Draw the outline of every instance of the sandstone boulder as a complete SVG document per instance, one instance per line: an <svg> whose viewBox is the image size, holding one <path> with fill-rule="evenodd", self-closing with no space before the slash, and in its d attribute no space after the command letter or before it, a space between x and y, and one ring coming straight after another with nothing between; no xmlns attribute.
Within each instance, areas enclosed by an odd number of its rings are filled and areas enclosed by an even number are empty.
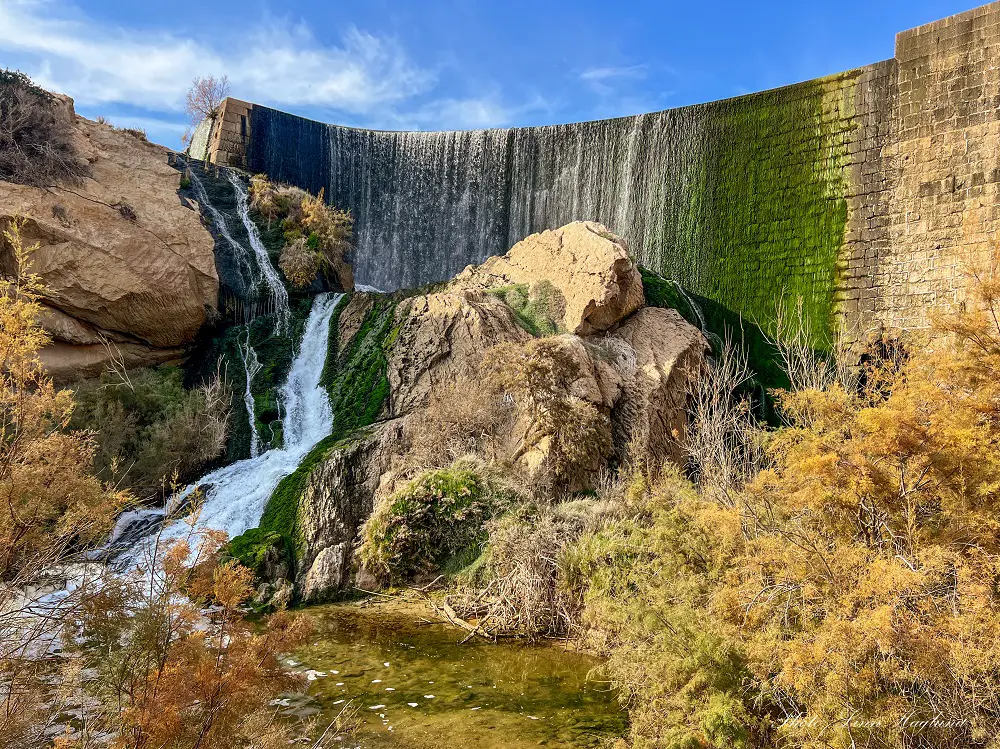
<svg viewBox="0 0 1000 749"><path fill-rule="evenodd" d="M644 299L641 275L629 256L624 241L597 222L573 222L563 227L534 234L517 243L503 256L489 258L483 264L466 268L453 282L456 287L493 289L520 284L534 286L546 282L552 285L558 298L550 305L561 328L570 333L585 335L605 331L643 305Z"/></svg>
<svg viewBox="0 0 1000 749"><path fill-rule="evenodd" d="M615 375L612 381L605 384L606 389L617 388L620 394L615 403L616 446L623 451L629 444L654 462L672 461L680 464L684 461L683 445L687 420L687 403L691 385L702 373L710 348L708 342L699 330L685 320L676 310L646 307L631 316L610 335L600 341L614 363Z"/></svg>
<svg viewBox="0 0 1000 749"><path fill-rule="evenodd" d="M0 221L16 215L26 215L25 240L42 245L33 256L33 268L46 286L44 301L48 309L42 321L56 342L42 353L45 364L60 380L94 373L112 355L103 340L115 341L129 367L176 359L217 305L218 287L212 236L202 224L197 207L177 196L181 174L168 164L168 150L101 124L73 115L73 139L76 151L87 164L88 176L79 184L40 188L0 182ZM72 101L63 97L60 104L72 111Z"/></svg>
<svg viewBox="0 0 1000 749"><path fill-rule="evenodd" d="M492 347L504 343L526 343L532 338L506 301L468 279L478 271L466 271L461 279L442 292L402 299L396 308L395 331L385 363L390 392L379 422L333 451L310 476L298 510L304 551L296 572L296 584L303 601L325 601L352 585L373 586L354 558L361 527L374 508L413 475L414 467L398 457L406 450L406 423L421 417L433 391L468 373ZM567 396L591 403L605 420L595 438L591 462L565 478L565 490L570 492L594 487L600 469L634 449L654 461L681 460L690 382L701 373L708 346L704 336L674 310L641 307L641 281L637 281L638 301L631 291L604 305L594 305L583 329L606 326L604 331L587 335L565 333L549 338L575 362L575 377L567 386ZM514 417L510 431L511 457L531 473L545 466L553 437L526 412ZM339 314L337 336L341 349L352 344L377 296L356 293ZM588 283L588 273L573 272L581 285ZM619 289L629 287L628 273L624 272ZM619 247L600 235L596 240ZM627 268L639 276L629 261ZM513 280L505 276L498 285Z"/></svg>
<svg viewBox="0 0 1000 749"><path fill-rule="evenodd" d="M477 363L486 350L501 343L532 338L517 322L513 312L499 298L478 290L458 290L416 297L405 301L396 314L401 327L388 361L388 377L390 384L390 413L395 416L404 415L425 404L432 387L452 380L472 364Z"/></svg>

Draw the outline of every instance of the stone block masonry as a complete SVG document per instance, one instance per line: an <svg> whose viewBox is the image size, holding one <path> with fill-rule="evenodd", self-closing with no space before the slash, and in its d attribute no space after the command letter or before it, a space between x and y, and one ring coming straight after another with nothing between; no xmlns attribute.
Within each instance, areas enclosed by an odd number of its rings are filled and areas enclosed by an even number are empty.
<svg viewBox="0 0 1000 749"><path fill-rule="evenodd" d="M625 238L638 260L725 310L773 331L778 299L791 306L802 297L814 342L824 346L843 322L860 332L874 326L925 330L934 311L951 309L965 300L966 268L986 260L1000 223L1000 2L898 34L895 58L833 76L747 96L627 118L547 127L428 133L370 131L327 125L230 98L210 139L209 154L215 163L242 166L313 191L324 188L329 201L352 210L356 220L355 270L358 281L389 289L448 278L467 265L504 251L528 234L579 219L600 221Z"/></svg>
<svg viewBox="0 0 1000 749"><path fill-rule="evenodd" d="M220 114L211 131L208 148L209 157L212 162L221 166L244 167L247 148L251 135L250 126L250 111L254 105L230 97L224 101Z"/></svg>
<svg viewBox="0 0 1000 749"><path fill-rule="evenodd" d="M898 104L892 121L895 131L889 151L895 167L892 199L884 219L889 231L889 248L873 271L875 318L887 326L913 330L928 328L932 313L949 309L965 301L968 271L988 266L991 247L996 245L1000 224L1000 3L995 3L898 34L896 42Z"/></svg>

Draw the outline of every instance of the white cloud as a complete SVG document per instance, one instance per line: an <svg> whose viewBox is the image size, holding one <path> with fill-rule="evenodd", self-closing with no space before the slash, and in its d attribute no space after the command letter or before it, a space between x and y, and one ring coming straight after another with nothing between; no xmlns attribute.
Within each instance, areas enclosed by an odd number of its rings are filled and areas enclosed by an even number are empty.
<svg viewBox="0 0 1000 749"><path fill-rule="evenodd" d="M616 94L618 89L628 82L644 79L647 73L646 65L633 65L631 66L615 66L590 68L580 73L579 78L595 93L602 97L608 97Z"/></svg>
<svg viewBox="0 0 1000 749"><path fill-rule="evenodd" d="M0 50L20 57L17 64L45 87L71 94L82 105L121 103L163 111L180 108L191 80L198 75L228 75L234 96L279 106L310 105L364 114L428 90L434 83L434 74L413 64L399 44L349 27L339 46L321 45L305 27L273 22L250 31L233 50L216 50L197 40L172 34L137 30L97 23L58 0L5 0L0 3Z"/></svg>
<svg viewBox="0 0 1000 749"><path fill-rule="evenodd" d="M117 25L87 15L83 0L0 0L0 50L5 64L23 70L44 87L73 96L82 113L105 114L116 123L144 128L161 141L173 141L184 128L182 110L186 90L195 76L229 76L232 96L329 121L401 129L464 129L506 127L553 114L556 106L535 93L512 99L490 82L477 81L471 97L454 93L455 83L461 91L462 78L440 82L438 72L458 68L454 63L434 70L416 63L397 39L348 26L336 44L323 43L304 25L266 18L248 21L246 26L232 29L239 44L212 37ZM645 66L593 68L579 75L591 87L609 87L612 80L643 77Z"/></svg>
<svg viewBox="0 0 1000 749"><path fill-rule="evenodd" d="M646 73L646 65L633 65L631 66L605 67L597 67L584 70L580 75L581 79L588 82L603 82L615 78L623 78L640 79L645 77Z"/></svg>

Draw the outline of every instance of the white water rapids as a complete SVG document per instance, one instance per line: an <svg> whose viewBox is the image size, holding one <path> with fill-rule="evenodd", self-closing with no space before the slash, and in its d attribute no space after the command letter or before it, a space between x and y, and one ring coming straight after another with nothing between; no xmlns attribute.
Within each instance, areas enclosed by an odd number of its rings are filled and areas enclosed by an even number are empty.
<svg viewBox="0 0 1000 749"><path fill-rule="evenodd" d="M257 525L272 493L280 480L294 471L308 452L333 430L333 418L327 394L319 384L327 354L329 330L332 313L343 295L326 293L316 297L307 321L299 350L293 361L287 380L281 391L284 443L282 448L269 450L257 456L228 465L210 473L178 494L174 503L185 500L197 486L204 493L204 499L197 525L198 530L223 530L232 538ZM121 516L109 546L121 548L163 521L164 510L134 510ZM185 534L189 527L179 519L163 528L160 538L165 541ZM144 542L140 541L132 551L125 551L124 558L133 561Z"/></svg>
<svg viewBox="0 0 1000 749"><path fill-rule="evenodd" d="M248 234L249 242L270 293L274 309L278 317L277 334L287 333L290 318L290 312L288 292L271 261L256 224L249 215L249 198L247 189L240 177L233 170L226 170L226 174L236 194L239 214Z"/></svg>

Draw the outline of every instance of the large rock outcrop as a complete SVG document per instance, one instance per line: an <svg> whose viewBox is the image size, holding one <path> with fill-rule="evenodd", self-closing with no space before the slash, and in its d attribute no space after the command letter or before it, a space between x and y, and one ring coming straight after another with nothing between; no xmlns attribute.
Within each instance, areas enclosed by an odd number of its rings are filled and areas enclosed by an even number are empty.
<svg viewBox="0 0 1000 749"><path fill-rule="evenodd" d="M469 373L499 343L525 343L533 337L500 295L487 291L512 282L566 284L565 328L589 331L584 335L568 332L549 338L573 359L578 375L568 386L568 396L590 402L605 418L599 448L594 447L592 465L584 466L568 491L591 487L602 465L634 448L653 460L681 460L690 381L700 374L709 348L703 334L673 310L642 307L641 279L618 239L595 224L578 223L539 236L567 266L543 276L483 274L482 267L524 267L522 242L505 258L494 258L479 269L469 269L441 292L404 298L397 304L391 343L386 350L385 369L390 388L378 424L330 455L310 477L300 505L303 551L295 577L299 595L306 601L326 600L354 584L357 567L353 557L359 530L377 502L388 496L410 474L393 459L405 448L406 420L419 418L436 390ZM520 443L517 458L529 473L543 465L551 441L545 431L522 415L512 429L511 440ZM338 316L338 346L345 350L357 335L364 335L366 317L374 305L374 294L355 294ZM579 252L568 250L570 239L581 235L601 251Z"/></svg>
<svg viewBox="0 0 1000 749"><path fill-rule="evenodd" d="M382 474L389 467L392 455L401 440L401 422L389 421L365 430L332 448L327 458L310 476L300 502L299 529L303 553L298 560L295 583L300 597L304 602L318 602L334 596L351 584L354 571L352 561L359 529L371 513Z"/></svg>
<svg viewBox="0 0 1000 749"><path fill-rule="evenodd" d="M389 355L387 371L390 384L390 414L403 416L425 405L433 388L448 383L466 372L469 366L477 364L484 351L501 343L528 340L532 336L518 325L513 311L497 297L478 290L457 289L453 291L409 298L402 303L397 313L401 330Z"/></svg>
<svg viewBox="0 0 1000 749"><path fill-rule="evenodd" d="M212 236L202 224L197 206L177 196L181 174L168 164L168 150L111 127L73 115L71 99L59 97L56 104L72 119L72 141L79 158L87 163L87 175L79 185L55 185L43 188L0 182L0 221L19 215L29 217L23 233L28 243L40 242L40 249L34 253L32 267L44 282L46 311L42 321L55 341L41 353L49 372L59 380L101 373L111 356L121 356L127 366L143 366L177 359L217 305L218 285Z"/></svg>
<svg viewBox="0 0 1000 749"><path fill-rule="evenodd" d="M644 304L644 298L641 275L629 257L625 243L600 223L577 221L560 228L531 235L516 244L503 256L489 258L481 265L467 267L452 283L456 287L493 289L520 284L531 286L546 282L552 285L559 299L554 302L556 320L565 331L579 335L588 335L605 331Z"/></svg>
<svg viewBox="0 0 1000 749"><path fill-rule="evenodd" d="M687 405L691 383L701 375L710 349L707 341L700 331L685 320L677 310L647 307L637 311L605 339L605 346L610 346L619 378L620 394L614 405L618 430L617 441L631 443L632 447L654 462L672 461L681 464L684 459L683 447L687 421Z"/></svg>

